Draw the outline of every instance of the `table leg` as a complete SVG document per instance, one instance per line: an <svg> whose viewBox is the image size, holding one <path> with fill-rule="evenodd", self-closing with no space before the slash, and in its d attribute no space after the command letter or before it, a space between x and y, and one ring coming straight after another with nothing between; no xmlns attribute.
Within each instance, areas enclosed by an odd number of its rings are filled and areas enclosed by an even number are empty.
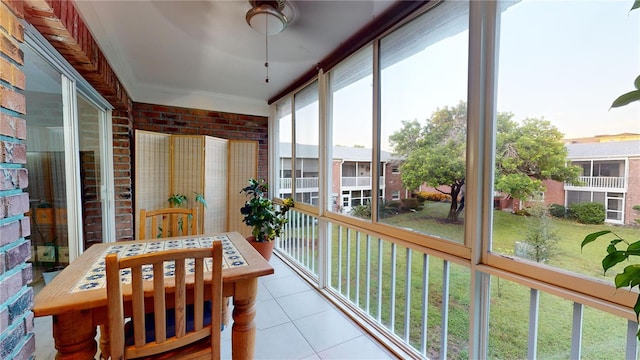
<svg viewBox="0 0 640 360"><path fill-rule="evenodd" d="M95 339L96 335L96 330L92 320L92 315L90 311L71 311L61 315L53 316L53 335L57 351L56 360L81 360L92 359L95 357L97 346Z"/></svg>
<svg viewBox="0 0 640 360"><path fill-rule="evenodd" d="M234 305L233 311L232 342L232 356L233 360L254 359L256 327L254 319L256 314L255 306L258 282L256 278L236 281L233 299Z"/></svg>

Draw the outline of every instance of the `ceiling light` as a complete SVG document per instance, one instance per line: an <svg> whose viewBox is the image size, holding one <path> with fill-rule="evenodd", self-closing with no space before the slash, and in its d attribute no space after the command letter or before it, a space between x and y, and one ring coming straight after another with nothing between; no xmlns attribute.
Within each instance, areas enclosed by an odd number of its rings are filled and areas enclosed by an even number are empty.
<svg viewBox="0 0 640 360"><path fill-rule="evenodd" d="M249 0L252 6L252 7L246 14L246 20L250 27L259 32L266 35L274 35L283 31L287 26L289 20L283 12L286 4L284 0L269 1L255 0Z"/></svg>

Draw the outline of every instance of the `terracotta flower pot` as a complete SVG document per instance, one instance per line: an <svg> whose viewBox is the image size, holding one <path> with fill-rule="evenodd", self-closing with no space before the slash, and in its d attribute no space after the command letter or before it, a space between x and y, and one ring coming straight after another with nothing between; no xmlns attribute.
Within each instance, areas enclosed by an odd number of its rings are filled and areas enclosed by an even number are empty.
<svg viewBox="0 0 640 360"><path fill-rule="evenodd" d="M256 241L254 236L251 236L246 238L249 243L265 258L265 260L269 261L271 257L275 243L275 241L266 241L260 242Z"/></svg>

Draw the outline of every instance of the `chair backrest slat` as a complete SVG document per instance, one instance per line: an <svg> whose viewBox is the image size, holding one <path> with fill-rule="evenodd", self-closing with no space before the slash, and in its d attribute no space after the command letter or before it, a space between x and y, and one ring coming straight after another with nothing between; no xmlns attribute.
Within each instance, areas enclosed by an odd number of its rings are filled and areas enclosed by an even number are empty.
<svg viewBox="0 0 640 360"><path fill-rule="evenodd" d="M145 209L140 209L140 214L139 239L150 239L192 235L198 235L198 231L197 208L192 208L188 209L182 208L165 208L149 211ZM150 233L147 229L147 220L151 217ZM152 235L147 237L149 233Z"/></svg>
<svg viewBox="0 0 640 360"><path fill-rule="evenodd" d="M105 258L107 277L109 334L110 348L112 359L126 359L153 355L176 350L183 356L189 344L196 343L198 354L202 349L201 339L209 337L211 359L219 359L222 298L222 253L221 242L214 241L212 248L200 249L182 249L168 250L155 253L118 258L116 254L110 254ZM123 287L120 277L120 269L131 268L131 314L125 313ZM212 256L211 284L205 287L205 259ZM133 340L126 341L124 321L128 317L132 317ZM154 321L153 341L148 341L147 327L151 324L145 324L151 315ZM211 306L211 321L203 324L205 299L207 306ZM153 281L143 280L148 271L142 267L153 266ZM193 306L194 328L187 327L191 314L186 308ZM145 309L145 293L148 298L152 296L153 309ZM166 261L174 261L173 276L164 274L169 271ZM167 323L174 323L173 331L168 330ZM210 294L205 294L204 288L211 288ZM166 315L172 313L174 318L168 320ZM167 310L169 303L173 307Z"/></svg>

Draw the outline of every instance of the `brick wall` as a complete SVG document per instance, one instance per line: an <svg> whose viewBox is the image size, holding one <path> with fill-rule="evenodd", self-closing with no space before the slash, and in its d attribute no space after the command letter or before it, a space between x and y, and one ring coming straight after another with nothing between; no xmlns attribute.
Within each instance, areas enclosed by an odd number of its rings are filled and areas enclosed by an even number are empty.
<svg viewBox="0 0 640 360"><path fill-rule="evenodd" d="M132 183L133 183L132 155L133 137L133 120L130 109L122 109L120 110L114 110L112 114L113 155L114 177L115 207L116 239L121 240L130 240L134 238L133 193Z"/></svg>
<svg viewBox="0 0 640 360"><path fill-rule="evenodd" d="M173 134L192 135L207 135L225 139L250 140L257 140L259 144L258 177L268 179L268 117L183 108L140 103L134 103L133 108L134 125L135 129Z"/></svg>
<svg viewBox="0 0 640 360"><path fill-rule="evenodd" d="M29 359L35 351L35 339L33 333L33 314L30 309L33 301L33 289L27 285L32 281L32 267L26 261L30 256L30 241L25 239L29 234L30 229L29 218L24 216L29 207L29 196L24 190L28 184L26 165L26 121L22 118L25 113L25 98L23 94L25 79L22 69L24 57L19 45L23 40L23 28L19 21L24 15L22 1L2 0L0 4L0 195L0 359Z"/></svg>

